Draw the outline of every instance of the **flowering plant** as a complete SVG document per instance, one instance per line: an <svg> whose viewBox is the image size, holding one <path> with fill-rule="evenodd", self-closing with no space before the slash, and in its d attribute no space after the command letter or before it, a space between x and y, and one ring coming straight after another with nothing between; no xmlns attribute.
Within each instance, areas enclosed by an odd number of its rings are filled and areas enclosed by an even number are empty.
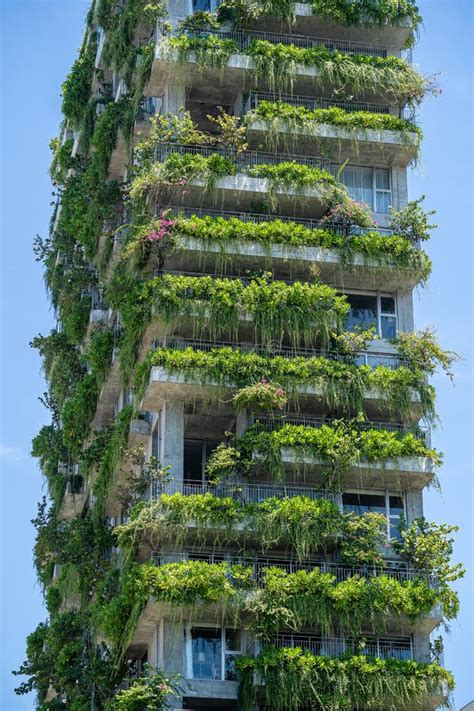
<svg viewBox="0 0 474 711"><path fill-rule="evenodd" d="M287 397L283 389L277 385L272 384L263 377L260 382L244 387L236 393L233 400L237 410L240 410L251 407L266 410L283 409L287 403Z"/></svg>
<svg viewBox="0 0 474 711"><path fill-rule="evenodd" d="M376 223L373 219L371 209L364 203L358 202L352 199L348 198L332 207L327 214L321 220L322 224L333 223L337 223L343 226L346 230L348 234L352 226L356 226L365 228L376 227Z"/></svg>

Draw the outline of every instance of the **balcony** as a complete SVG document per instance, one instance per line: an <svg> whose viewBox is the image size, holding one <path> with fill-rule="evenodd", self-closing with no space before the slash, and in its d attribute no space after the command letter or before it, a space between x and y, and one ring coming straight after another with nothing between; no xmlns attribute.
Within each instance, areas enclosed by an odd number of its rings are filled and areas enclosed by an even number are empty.
<svg viewBox="0 0 474 711"><path fill-rule="evenodd" d="M120 370L118 356L118 349L114 349L111 364L106 380L101 389L97 403L95 414L90 427L94 430L100 429L112 419L116 413L116 404L121 388Z"/></svg>
<svg viewBox="0 0 474 711"><path fill-rule="evenodd" d="M309 155L321 152L342 164L347 161L355 161L363 165L398 168L405 168L416 159L420 140L417 131L361 128L352 128L325 123L319 123L308 121L303 125L294 124L290 129L291 122L286 123L282 120L270 124L257 115L248 118L247 125L250 145L264 145L268 140L268 126L272 126L274 135L272 140L280 150L288 146L298 153ZM282 96L273 98L269 95L253 92L242 107L242 116L258 106L261 101L279 101L287 104L286 97ZM354 106L364 106L374 113L372 104L323 101L314 100L314 104L321 104L313 108L323 108L338 107L350 112L358 111ZM304 106L309 103L307 97L293 97L288 103L294 106Z"/></svg>
<svg viewBox="0 0 474 711"><path fill-rule="evenodd" d="M199 495L208 493L220 498L232 498L243 504L254 503L260 503L271 498L295 497L304 496L313 500L324 499L332 501L342 507L341 495L332 492L316 488L309 485L299 485L285 484L279 485L271 483L242 483L228 484L224 483L217 485L203 484L190 481L182 481L170 480L162 483L158 482L153 482L147 494L149 500L157 500L163 494L169 495L179 493L186 495Z"/></svg>
<svg viewBox="0 0 474 711"><path fill-rule="evenodd" d="M322 281L342 289L357 289L362 282L367 288L379 290L413 289L419 282L419 272L415 269L401 269L388 256L385 261L371 258L359 253L355 254L350 265L345 264L342 257L342 251L314 246L294 246L282 244L267 244L257 241L228 240L225 245L219 242L205 241L192 235L180 234L179 247L166 258L166 272L194 272L205 264L207 272L222 274L225 270L225 257L234 270L251 272L271 270L274 274L288 281L291 276L305 280L313 266L317 266ZM188 215L220 217L226 219L245 217L245 221L258 223L283 217L201 209L184 209L181 214ZM284 221L293 221L311 229L322 229L337 234L345 235L343 224L324 224L319 221L301 218L293 220L283 216ZM353 233L345 237L349 243L352 235L361 235L365 230L355 227ZM391 232L382 228L373 228L383 235ZM161 205L157 207L157 214L167 209Z"/></svg>
<svg viewBox="0 0 474 711"><path fill-rule="evenodd" d="M159 553L152 556L153 563L158 566L186 561L200 561L215 564L227 562L231 565L241 565L252 569L252 582L258 589L264 585L264 571L270 568L278 568L289 575L302 571L310 572L317 568L323 573L333 574L338 584L354 577L369 579L384 576L402 583L407 581L422 580L428 583L429 587L434 588L438 585L437 579L415 569L407 567L403 562L389 566L376 568L372 567L349 567L334 563L327 563L321 558L307 559L303 562L289 558L285 559L272 557L252 557L232 556L232 552L214 552L197 549L186 553Z"/></svg>
<svg viewBox="0 0 474 711"><path fill-rule="evenodd" d="M344 474L344 481L346 486L361 486L372 489L383 487L395 488L400 487L412 491L421 490L434 480L436 474L434 462L430 457L401 457L380 462L369 462L361 461L353 464L350 471ZM324 480L328 467L328 463L315 457L299 454L294 448L283 448L282 453L282 463L286 471L300 474L303 472L309 479ZM253 455L257 465L259 460L259 455Z"/></svg>
<svg viewBox="0 0 474 711"><path fill-rule="evenodd" d="M294 415L269 417L269 416L252 413L251 420L258 423L259 427L267 431L272 431L287 424L315 428L319 428L331 424L336 421L332 418L316 418ZM381 430L398 433L402 435L407 434L412 434L429 448L431 445L431 433L430 428L424 425L418 425L415 427L399 423L379 421L367 421L358 423L357 427L361 430Z"/></svg>
<svg viewBox="0 0 474 711"><path fill-rule="evenodd" d="M223 397L228 400L238 388L236 384L229 382L224 385L216 381L189 376L185 373L170 372L165 367L155 366L151 370L149 382L141 404L142 409L154 412L158 412L167 400L177 399L189 403L209 404L212 399L216 403ZM312 385L300 385L295 390L301 409L320 411L325 409L323 390ZM387 401L383 394L373 391L367 391L364 395L364 406L368 416L375 416L387 409ZM419 420L422 415L420 398L417 392L412 391L411 399L412 405L411 416L414 422Z"/></svg>
<svg viewBox="0 0 474 711"><path fill-rule="evenodd" d="M274 44L292 45L301 48L322 48L331 51L336 51L347 54L361 54L374 57L385 58L392 53L398 53L394 47L390 48L371 43L354 41L349 39L333 39L326 37L316 37L311 35L286 32L277 32L253 30L248 29L242 30L235 29L233 30L189 30L185 33L191 37L204 37L213 35L225 40L231 40L239 51L243 52L251 46L255 41L264 41Z"/></svg>
<svg viewBox="0 0 474 711"><path fill-rule="evenodd" d="M148 90L151 95L161 96L176 75L178 65L184 85L191 88L194 100L216 105L233 106L244 87L255 85L254 71L255 65L253 58L246 52L253 41L263 40L273 44L293 45L302 48L319 47L342 51L348 54L363 54L374 57L384 57L390 53L386 47L344 40L340 42L324 38L313 38L303 35L280 33L235 30L231 31L188 31L188 36L196 38L212 35L224 40L234 42L236 50L229 58L224 67L204 67L200 65L195 52L189 52L185 58L180 58L177 47L170 47L168 38L158 40L155 49L155 60L153 64ZM331 95L342 86L331 80L321 81L321 72L318 66L305 66L301 64L296 66L293 89L296 94L311 95L315 91L315 82L324 95ZM377 101L384 93L382 87L375 90L369 88L361 91L356 98L361 101ZM262 78L258 83L258 88L262 91L267 92L273 89L271 79Z"/></svg>

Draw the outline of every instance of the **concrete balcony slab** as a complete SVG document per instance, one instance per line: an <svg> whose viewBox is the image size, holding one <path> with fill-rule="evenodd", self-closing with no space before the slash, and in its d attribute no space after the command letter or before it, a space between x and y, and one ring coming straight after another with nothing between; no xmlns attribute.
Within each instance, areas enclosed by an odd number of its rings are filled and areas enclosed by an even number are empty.
<svg viewBox="0 0 474 711"><path fill-rule="evenodd" d="M249 55L241 53L232 54L224 68L207 68L199 65L195 53L191 52L184 60L180 60L177 49L168 47L167 40L157 42L153 64L148 87L148 95L162 96L169 84L178 82L184 86L192 86L194 98L207 104L226 105L234 105L240 93L256 87L256 83L253 74L255 66L253 58ZM338 87L333 83L321 81L319 68L314 66L297 65L292 90L296 94L313 95L316 83L323 95L331 95ZM376 92L368 90L357 94L358 101L371 101L384 98L382 90ZM273 84L263 78L257 82L259 91L272 91Z"/></svg>
<svg viewBox="0 0 474 711"><path fill-rule="evenodd" d="M302 155L324 155L341 164L349 160L365 165L400 168L405 168L416 158L417 152L418 136L415 132L386 130L362 129L351 129L330 124L318 124L296 127L291 133L282 121L277 129L276 146L279 150L288 149ZM255 119L248 126L250 145L265 145L268 140L268 125L264 120Z"/></svg>
<svg viewBox="0 0 474 711"><path fill-rule="evenodd" d="M178 250L166 260L166 269L196 272L204 263L208 271L216 270L228 261L234 267L238 266L242 271L259 268L264 270L271 267L274 273L282 278L298 279L307 277L311 269L316 265L322 281L343 289L358 288L362 282L367 288L389 290L412 290L419 281L417 273L413 270L402 270L389 259L378 261L359 253L355 254L352 264L348 265L343 260L340 252L321 247L307 246L296 247L282 244L266 245L260 242L235 241L230 240L224 245L218 242L207 242L191 236L180 236Z"/></svg>
<svg viewBox="0 0 474 711"><path fill-rule="evenodd" d="M237 386L229 382L223 385L209 379L203 374L202 379L180 373L173 373L160 366L156 366L151 369L150 378L141 405L142 409L154 412L158 412L167 400L181 400L187 402L202 402L207 403L221 399L227 401L232 397L232 393L237 390ZM324 401L322 389L311 385L302 385L296 389L295 394L299 405L303 411L315 411L324 410ZM368 415L377 415L387 410L387 402L383 393L372 391L367 391L364 396L364 404ZM421 418L421 409L420 398L417 392L412 391L412 413L413 421ZM379 469L374 475L379 481L381 473Z"/></svg>
<svg viewBox="0 0 474 711"><path fill-rule="evenodd" d="M347 487L356 486L364 488L402 488L406 490L420 490L432 482L435 476L435 466L431 457L401 457L400 458L374 462L360 461L352 465L351 470L344 474L344 482ZM328 463L324 460L301 453L294 448L283 448L282 453L282 462L285 469L289 471L296 471L304 475L307 480L311 481L318 478L324 479L324 474L328 469ZM257 453L254 458L258 461Z"/></svg>

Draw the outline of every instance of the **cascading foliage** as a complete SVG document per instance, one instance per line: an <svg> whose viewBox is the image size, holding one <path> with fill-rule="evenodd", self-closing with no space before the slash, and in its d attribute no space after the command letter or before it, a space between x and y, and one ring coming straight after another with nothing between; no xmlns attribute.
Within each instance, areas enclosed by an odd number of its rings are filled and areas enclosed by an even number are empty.
<svg viewBox="0 0 474 711"><path fill-rule="evenodd" d="M408 276L412 283L425 283L432 265L420 246L433 226L419 199L390 215L391 237L380 232L368 207L351 199L338 177L314 163L249 159L252 121L267 124L267 152L282 125L295 134L327 123L354 131L391 131L419 145L421 129L396 116L338 109L308 109L281 102L263 101L243 118L219 110L203 127L186 111L146 118L146 99L155 92L154 61L173 61L176 72L189 58L221 80L231 54L244 52L252 66L250 86L280 93L292 89L300 71L313 75L315 87L353 96L377 93L398 105L416 105L434 87L405 60L253 40L242 46L217 32L223 29L254 29L267 14L293 27L296 8L291 0L224 0L216 13L196 12L171 33L164 3L146 0L95 0L88 15L84 42L62 88L63 123L60 136L51 141L53 158L50 170L56 203L48 238L35 240L35 255L44 265L45 283L60 326L31 340L42 358L48 389L42 399L52 418L33 440L32 453L38 460L48 488L36 515L35 565L49 616L27 639L27 659L15 673L24 677L16 693L36 692L37 711L139 711L168 708L169 700L183 696L183 679L152 668L131 669L129 649L145 607L188 625L212 610L218 619L237 627L242 621L261 646L261 654L238 659L241 711L263 702L277 710L414 707L453 682L439 664L368 657L360 650L367 627L382 635L395 619L415 625L438 604L446 621L456 617L459 602L449 583L463 575L463 566L450 564L455 527L402 519L398 540L387 541L387 519L381 513L344 511L340 505L344 476L361 466L386 465L409 458L440 465L441 458L413 423L392 431L373 426L365 410L368 394L395 423L421 418L435 422L434 388L426 380L439 366L449 374L456 355L440 347L432 330L398 335L392 342L398 367L360 365L360 356L374 338L373 331L347 332L348 299L322 280L311 266L313 250L326 257L336 255L341 271ZM205 492L171 493L173 471L131 444L133 432L143 438L150 418L139 409L154 367L181 381L184 403L191 411L196 399L187 385L198 384L210 392L203 409L215 415L217 401L240 417L252 411L255 424L228 434L207 461ZM328 23L380 28L411 23L407 44L411 44L421 18L412 0L312 0L311 12ZM222 178L238 176L266 185L267 201L252 208L261 220L198 214L183 208L191 190L209 200ZM323 635L360 640L343 657L274 645L280 634L311 628ZM278 219L279 200L290 192L300 204L317 195L323 215L311 229L294 219ZM308 391L329 416L322 427L284 420L299 411L301 394ZM317 477L302 491L286 487L285 457L290 451L300 474L308 460L317 462ZM240 246L264 251L258 269L235 274ZM296 263L296 281L284 281L273 263L272 249ZM405 577L387 566L382 550L391 544L409 571ZM262 479L274 486L274 496L248 498L252 483ZM190 256L198 261L200 275L168 269ZM211 347L181 346L180 327L188 338L207 339ZM163 545L179 550L174 559L154 557Z"/></svg>

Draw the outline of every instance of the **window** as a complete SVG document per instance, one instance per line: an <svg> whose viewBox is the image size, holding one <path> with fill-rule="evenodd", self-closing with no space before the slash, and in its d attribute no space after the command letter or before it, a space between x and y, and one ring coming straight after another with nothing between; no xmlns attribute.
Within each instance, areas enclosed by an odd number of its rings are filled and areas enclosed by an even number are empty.
<svg viewBox="0 0 474 711"><path fill-rule="evenodd" d="M186 641L187 647L191 646L191 668L188 668L188 678L218 680L236 680L235 663L235 657L242 654L240 630L224 628L200 627L193 627Z"/></svg>
<svg viewBox="0 0 474 711"><path fill-rule="evenodd" d="M364 294L350 293L345 295L350 306L350 310L347 319L347 326L348 330L353 330L358 327L361 330L365 330L373 326L377 334L383 338L390 339L396 337L397 327L396 303L394 295L384 294Z"/></svg>
<svg viewBox="0 0 474 711"><path fill-rule="evenodd" d="M151 448L151 455L158 460L162 459L161 458L161 417L159 412L158 417L154 428L152 433Z"/></svg>
<svg viewBox="0 0 474 711"><path fill-rule="evenodd" d="M348 165L344 168L339 177L340 180L347 188L351 197L356 201L366 203L374 212L381 213L388 213L391 202L391 186L390 171L387 169L353 166ZM335 175L340 168L331 164L330 171Z"/></svg>
<svg viewBox="0 0 474 711"><path fill-rule="evenodd" d="M369 512L381 513L387 518L387 536L391 539L395 538L400 539L400 533L398 529L400 524L401 516L405 514L404 499L402 495L391 492L379 492L375 493L355 492L348 492L343 494L342 498L344 511L353 512L360 515Z"/></svg>
<svg viewBox="0 0 474 711"><path fill-rule="evenodd" d="M212 453L219 443L218 441L196 440L184 439L184 479L193 482L205 483L205 478L204 474L207 461Z"/></svg>

